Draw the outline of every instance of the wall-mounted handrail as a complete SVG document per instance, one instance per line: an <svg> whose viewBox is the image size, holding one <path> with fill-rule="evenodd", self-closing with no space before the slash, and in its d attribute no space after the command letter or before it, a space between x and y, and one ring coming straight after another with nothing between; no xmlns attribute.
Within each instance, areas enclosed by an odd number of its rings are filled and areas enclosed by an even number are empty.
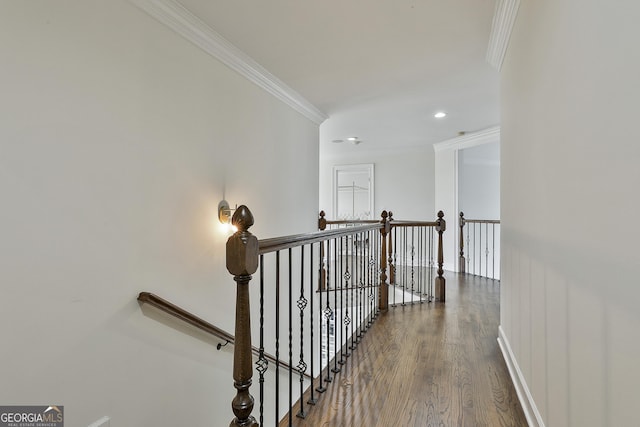
<svg viewBox="0 0 640 427"><path fill-rule="evenodd" d="M188 323L205 332L232 344L235 342L234 336L197 316L170 302L150 292L142 292L138 295L137 300L155 307L162 311Z"/></svg>
<svg viewBox="0 0 640 427"><path fill-rule="evenodd" d="M218 350L227 344L235 344L235 337L227 332L219 328L197 316L157 295L149 292L141 292L137 298L138 301L152 306L170 315L186 322L207 333L225 341L227 343L217 345ZM264 357L271 362L276 363L276 358L268 353L264 353ZM253 354L259 356L259 348L252 347ZM283 362L279 362L282 366L289 367ZM306 375L308 379L311 376Z"/></svg>

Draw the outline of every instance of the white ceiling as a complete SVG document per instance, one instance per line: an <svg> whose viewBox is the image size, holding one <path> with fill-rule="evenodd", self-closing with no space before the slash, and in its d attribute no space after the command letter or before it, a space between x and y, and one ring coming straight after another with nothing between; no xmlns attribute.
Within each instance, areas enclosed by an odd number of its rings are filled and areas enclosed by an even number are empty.
<svg viewBox="0 0 640 427"><path fill-rule="evenodd" d="M179 0L183 5L226 39L329 116L321 126L321 145L331 150L364 150L386 146L400 147L431 144L455 137L459 131L471 132L499 124L499 73L485 61L496 0L267 0ZM335 139L344 139L355 135L364 142L357 146L331 143ZM432 115L440 109L449 113L445 119L436 120Z"/></svg>

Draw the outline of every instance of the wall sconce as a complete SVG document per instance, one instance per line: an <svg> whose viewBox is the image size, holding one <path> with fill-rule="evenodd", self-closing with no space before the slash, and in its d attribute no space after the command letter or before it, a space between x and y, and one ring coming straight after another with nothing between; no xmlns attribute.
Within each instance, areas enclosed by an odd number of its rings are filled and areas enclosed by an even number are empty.
<svg viewBox="0 0 640 427"><path fill-rule="evenodd" d="M232 213L234 211L237 209L237 204L235 208L231 209L227 201L222 199L218 206L218 218L221 224L227 225L231 225Z"/></svg>

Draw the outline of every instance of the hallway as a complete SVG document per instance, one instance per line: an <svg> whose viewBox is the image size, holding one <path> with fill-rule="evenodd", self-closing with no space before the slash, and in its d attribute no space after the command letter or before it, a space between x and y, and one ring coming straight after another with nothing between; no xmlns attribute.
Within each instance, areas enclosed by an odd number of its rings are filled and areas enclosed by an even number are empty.
<svg viewBox="0 0 640 427"><path fill-rule="evenodd" d="M527 424L497 342L500 287L499 282L483 278L447 273L447 300L446 304L432 303L391 307L388 314L378 319L335 378L315 407L311 407L305 420L294 418L294 425L339 427L362 426L420 426L519 427Z"/></svg>

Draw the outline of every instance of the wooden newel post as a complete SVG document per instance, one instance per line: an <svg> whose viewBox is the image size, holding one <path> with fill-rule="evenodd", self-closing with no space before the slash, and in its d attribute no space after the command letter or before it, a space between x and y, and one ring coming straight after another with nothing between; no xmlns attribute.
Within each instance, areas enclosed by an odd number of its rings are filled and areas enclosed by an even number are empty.
<svg viewBox="0 0 640 427"><path fill-rule="evenodd" d="M460 215L459 226L460 230L459 237L459 273L466 273L466 264L464 254L464 237L463 239L464 231L465 221L463 212L460 212L459 217Z"/></svg>
<svg viewBox="0 0 640 427"><path fill-rule="evenodd" d="M380 266L379 305L381 313L388 311L388 287L386 270L387 268L387 236L390 230L390 225L387 219L388 215L387 211L383 211L381 215L381 222L383 226L380 231L381 233L381 243Z"/></svg>
<svg viewBox="0 0 640 427"><path fill-rule="evenodd" d="M327 279L326 274L327 272L325 262L325 240L320 243L320 258L321 262L320 281L320 290L322 291L327 289ZM322 231L326 230L327 222L325 217L326 213L322 210L319 214L318 225L318 230Z"/></svg>
<svg viewBox="0 0 640 427"><path fill-rule="evenodd" d="M395 266L393 262L393 245L391 229L393 228L392 222L394 217L392 217L393 213L389 210L388 215L389 230L388 237L388 245L387 249L388 253L389 282L389 285L394 285L396 280L395 273L396 275L396 270Z"/></svg>
<svg viewBox="0 0 640 427"><path fill-rule="evenodd" d="M322 210L319 214L318 225L318 230L320 230L322 231L326 229L327 222L325 218L326 213Z"/></svg>
<svg viewBox="0 0 640 427"><path fill-rule="evenodd" d="M253 216L247 207L243 205L236 210L231 222L237 227L238 231L229 238L226 245L226 262L227 270L233 275L237 285L235 336L233 378L237 393L232 402L232 409L235 416L229 427L239 427L258 426L257 422L251 414L254 404L254 399L249 392L253 376L249 292L249 284L253 274L258 269L258 239L247 230L254 224Z"/></svg>
<svg viewBox="0 0 640 427"><path fill-rule="evenodd" d="M443 233L446 229L446 222L443 217L444 217L444 213L439 210L438 215L436 230L438 233L438 260L437 258L438 265L437 276L435 280L435 298L439 301L444 302L446 298L445 278L443 276Z"/></svg>

